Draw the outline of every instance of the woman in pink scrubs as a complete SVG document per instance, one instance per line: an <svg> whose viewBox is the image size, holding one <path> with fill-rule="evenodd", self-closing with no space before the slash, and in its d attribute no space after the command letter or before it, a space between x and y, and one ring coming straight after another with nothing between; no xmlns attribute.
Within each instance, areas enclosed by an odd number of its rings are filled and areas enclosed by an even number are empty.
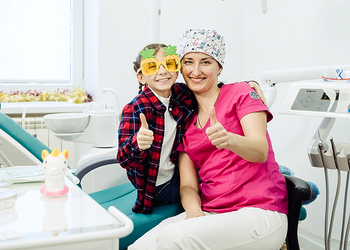
<svg viewBox="0 0 350 250"><path fill-rule="evenodd" d="M193 117L179 147L180 188L181 202L186 212L165 220L134 243L129 249L212 249L269 250L280 249L286 237L288 205L285 179L279 171L267 130L267 123L272 119L272 115L256 93L244 82L224 85L218 82L218 77L223 69L225 53L225 45L223 37L213 30L194 29L186 31L183 35L179 52L182 64L182 73L188 87L194 92L198 105L197 112Z"/></svg>

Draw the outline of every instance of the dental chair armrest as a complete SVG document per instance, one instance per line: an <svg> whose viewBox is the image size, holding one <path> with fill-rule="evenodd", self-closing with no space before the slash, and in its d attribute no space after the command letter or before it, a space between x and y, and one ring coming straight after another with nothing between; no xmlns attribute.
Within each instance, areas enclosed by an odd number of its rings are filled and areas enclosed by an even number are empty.
<svg viewBox="0 0 350 250"><path fill-rule="evenodd" d="M74 173L77 176L81 184L81 182L85 175L89 173L91 171L100 167L111 164L117 164L118 162L119 161L115 158L104 158L106 159L102 159L92 162L90 162L79 167Z"/></svg>
<svg viewBox="0 0 350 250"><path fill-rule="evenodd" d="M288 229L286 241L287 245L287 249L292 250L299 249L298 236L297 234L298 230L299 217L303 201L311 199L311 189L307 182L301 179L294 176L284 175L286 182L287 189L288 193Z"/></svg>

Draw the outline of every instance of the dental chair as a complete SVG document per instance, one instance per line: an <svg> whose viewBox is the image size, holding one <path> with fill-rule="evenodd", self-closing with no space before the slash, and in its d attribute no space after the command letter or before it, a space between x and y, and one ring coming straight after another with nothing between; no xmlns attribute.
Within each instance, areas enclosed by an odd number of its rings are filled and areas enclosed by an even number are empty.
<svg viewBox="0 0 350 250"><path fill-rule="evenodd" d="M49 148L26 131L18 124L12 119L6 115L0 112L0 160L4 165L8 166L19 165L38 164L42 162L41 155L42 150L46 149L50 152L52 151ZM17 157L13 157L10 159L6 156L14 153L18 152Z"/></svg>
<svg viewBox="0 0 350 250"><path fill-rule="evenodd" d="M300 250L298 238L298 225L300 218L305 219L306 215L305 214L305 210L301 214L302 205L303 201L306 201L310 199L312 194L311 188L307 182L301 179L294 176L284 175L286 182L288 194L288 214L289 212L288 219L288 230L286 240L287 250Z"/></svg>

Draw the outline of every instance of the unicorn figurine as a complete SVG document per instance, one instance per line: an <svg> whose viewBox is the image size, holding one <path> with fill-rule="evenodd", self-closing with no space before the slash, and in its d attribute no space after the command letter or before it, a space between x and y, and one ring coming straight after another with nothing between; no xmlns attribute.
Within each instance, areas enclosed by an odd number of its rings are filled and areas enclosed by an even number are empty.
<svg viewBox="0 0 350 250"><path fill-rule="evenodd" d="M41 156L43 160L44 173L46 177L45 183L40 190L41 194L48 196L61 196L68 193L68 188L65 184L64 179L65 174L66 176L67 166L67 159L69 154L67 150L63 150L61 154L56 148L50 154L47 150L43 150Z"/></svg>

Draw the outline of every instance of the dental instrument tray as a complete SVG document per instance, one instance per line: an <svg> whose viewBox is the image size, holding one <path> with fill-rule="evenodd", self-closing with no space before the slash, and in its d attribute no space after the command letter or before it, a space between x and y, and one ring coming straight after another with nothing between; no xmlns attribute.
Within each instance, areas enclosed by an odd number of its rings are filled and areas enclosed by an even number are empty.
<svg viewBox="0 0 350 250"><path fill-rule="evenodd" d="M3 180L8 180L13 182L14 183L32 182L45 181L45 176L43 170L43 166L41 165L34 165L32 166L18 166L3 168L0 169L0 179Z"/></svg>

